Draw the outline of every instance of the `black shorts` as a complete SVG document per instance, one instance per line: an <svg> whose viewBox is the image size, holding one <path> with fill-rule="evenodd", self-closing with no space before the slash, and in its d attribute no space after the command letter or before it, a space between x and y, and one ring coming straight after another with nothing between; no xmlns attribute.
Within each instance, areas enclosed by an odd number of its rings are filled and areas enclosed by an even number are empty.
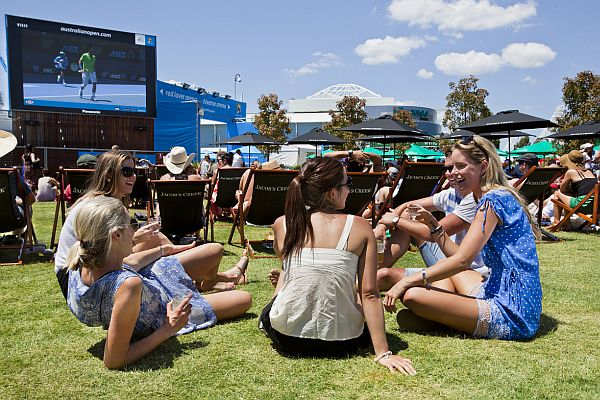
<svg viewBox="0 0 600 400"><path fill-rule="evenodd" d="M371 343L371 338L365 323L362 334L359 337L346 340L332 341L317 339L295 337L282 334L271 326L269 315L272 305L276 297L274 297L263 309L259 319L266 334L272 341L274 348L285 355L298 356L325 357L344 357L362 352L367 352Z"/></svg>

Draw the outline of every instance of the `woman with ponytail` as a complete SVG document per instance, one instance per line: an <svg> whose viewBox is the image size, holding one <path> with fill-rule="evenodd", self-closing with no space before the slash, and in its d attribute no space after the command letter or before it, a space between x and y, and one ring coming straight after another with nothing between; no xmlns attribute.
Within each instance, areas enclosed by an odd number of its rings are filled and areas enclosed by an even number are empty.
<svg viewBox="0 0 600 400"><path fill-rule="evenodd" d="M389 311L394 311L397 298L416 315L437 322L478 337L511 340L531 339L536 333L540 323L542 295L535 241L539 231L525 203L516 190L508 184L495 148L490 141L475 135L470 139L454 145L452 153L453 167L451 174L461 194L472 192L478 204L478 210L469 230L459 247L450 240L441 225L424 209L420 210L417 218L430 226L432 236L448 256L420 273L405 277L390 289L385 296L384 304ZM430 287L431 282L443 280L459 272L469 269L472 261L480 251L491 272L487 281L475 289L471 296L463 296Z"/></svg>
<svg viewBox="0 0 600 400"><path fill-rule="evenodd" d="M382 306L376 283L376 247L374 235L369 223L362 218L339 213L344 207L352 182L339 161L329 158L317 158L304 164L299 174L289 185L285 205L285 215L277 219L273 226L274 234L274 249L283 262L283 270L278 280L274 298L264 309L260 318L261 325L277 349L285 354L320 356L342 356L355 353L372 343L376 357L375 361L393 371L412 375L416 372L409 360L391 353L386 338ZM358 292L355 286L358 278Z"/></svg>
<svg viewBox="0 0 600 400"><path fill-rule="evenodd" d="M187 271L194 262L187 254L181 253L175 256L162 257L164 253L161 247L153 252L131 253L134 233L127 210L119 200L106 196L97 196L81 204L74 221L74 228L76 241L69 251L67 258L69 289L67 303L74 315L83 323L89 326L100 326L108 330L104 353L104 365L109 368L120 368L139 359L170 337L213 326L217 321L234 318L246 312L252 303L250 293L239 291L200 295ZM181 303L175 305L174 299Z"/></svg>

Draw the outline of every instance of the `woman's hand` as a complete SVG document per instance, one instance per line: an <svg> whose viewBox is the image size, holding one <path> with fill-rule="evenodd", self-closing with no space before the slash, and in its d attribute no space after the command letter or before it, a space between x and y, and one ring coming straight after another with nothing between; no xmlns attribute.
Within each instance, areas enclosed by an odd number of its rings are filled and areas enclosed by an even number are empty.
<svg viewBox="0 0 600 400"><path fill-rule="evenodd" d="M412 364L410 360L402 357L398 355L390 355L392 356L385 357L379 360L378 363L388 368L392 372L394 373L398 371L405 375L409 375L412 376L416 375L416 371Z"/></svg>
<svg viewBox="0 0 600 400"><path fill-rule="evenodd" d="M175 245L172 243L165 244L161 246L162 248L162 257L177 254L195 247L195 242L194 242L184 245Z"/></svg>
<svg viewBox="0 0 600 400"><path fill-rule="evenodd" d="M416 220L425 224L431 229L436 227L438 225L438 221L437 220L429 211L422 207L421 206L417 212L416 219Z"/></svg>
<svg viewBox="0 0 600 400"><path fill-rule="evenodd" d="M169 333L171 337L172 336L185 326L189 319L192 307L190 303L193 294L190 292L177 307L173 307L173 301L167 302L167 312L165 322L163 326Z"/></svg>
<svg viewBox="0 0 600 400"><path fill-rule="evenodd" d="M389 211L391 212L386 212L381 218L379 221L379 224L382 224L389 228L395 228L395 223L394 225L393 219L397 217L396 213Z"/></svg>
<svg viewBox="0 0 600 400"><path fill-rule="evenodd" d="M159 222L153 222L155 223L150 223L143 226L136 230L133 236L133 240L135 244L142 242L152 239L159 234L160 224Z"/></svg>
<svg viewBox="0 0 600 400"><path fill-rule="evenodd" d="M397 300L402 298L407 289L412 286L403 278L392 287L392 288L387 291L383 301L383 304L387 312L395 312L396 308L395 304Z"/></svg>

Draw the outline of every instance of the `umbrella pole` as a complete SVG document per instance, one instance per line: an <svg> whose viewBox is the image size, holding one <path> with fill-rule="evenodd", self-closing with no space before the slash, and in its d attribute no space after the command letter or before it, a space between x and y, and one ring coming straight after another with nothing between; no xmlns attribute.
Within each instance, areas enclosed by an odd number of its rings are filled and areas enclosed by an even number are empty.
<svg viewBox="0 0 600 400"><path fill-rule="evenodd" d="M508 136L508 152L509 166L511 166L511 151L510 130L511 129L507 130Z"/></svg>
<svg viewBox="0 0 600 400"><path fill-rule="evenodd" d="M249 168L251 164L250 161L250 144L248 147L248 166Z"/></svg>
<svg viewBox="0 0 600 400"><path fill-rule="evenodd" d="M315 144L315 158L318 157L318 146L319 145Z"/></svg>

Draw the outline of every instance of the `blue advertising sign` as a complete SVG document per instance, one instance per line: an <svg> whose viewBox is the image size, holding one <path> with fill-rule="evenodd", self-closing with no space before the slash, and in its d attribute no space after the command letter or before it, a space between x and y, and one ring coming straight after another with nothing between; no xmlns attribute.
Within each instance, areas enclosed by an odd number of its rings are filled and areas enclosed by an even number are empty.
<svg viewBox="0 0 600 400"><path fill-rule="evenodd" d="M199 93L191 89L185 89L179 86L160 81L157 81L157 108L160 108L160 103L179 103L198 102L204 111L203 119L205 119L227 123L232 122L234 118L246 118L246 103L220 97L207 93Z"/></svg>

